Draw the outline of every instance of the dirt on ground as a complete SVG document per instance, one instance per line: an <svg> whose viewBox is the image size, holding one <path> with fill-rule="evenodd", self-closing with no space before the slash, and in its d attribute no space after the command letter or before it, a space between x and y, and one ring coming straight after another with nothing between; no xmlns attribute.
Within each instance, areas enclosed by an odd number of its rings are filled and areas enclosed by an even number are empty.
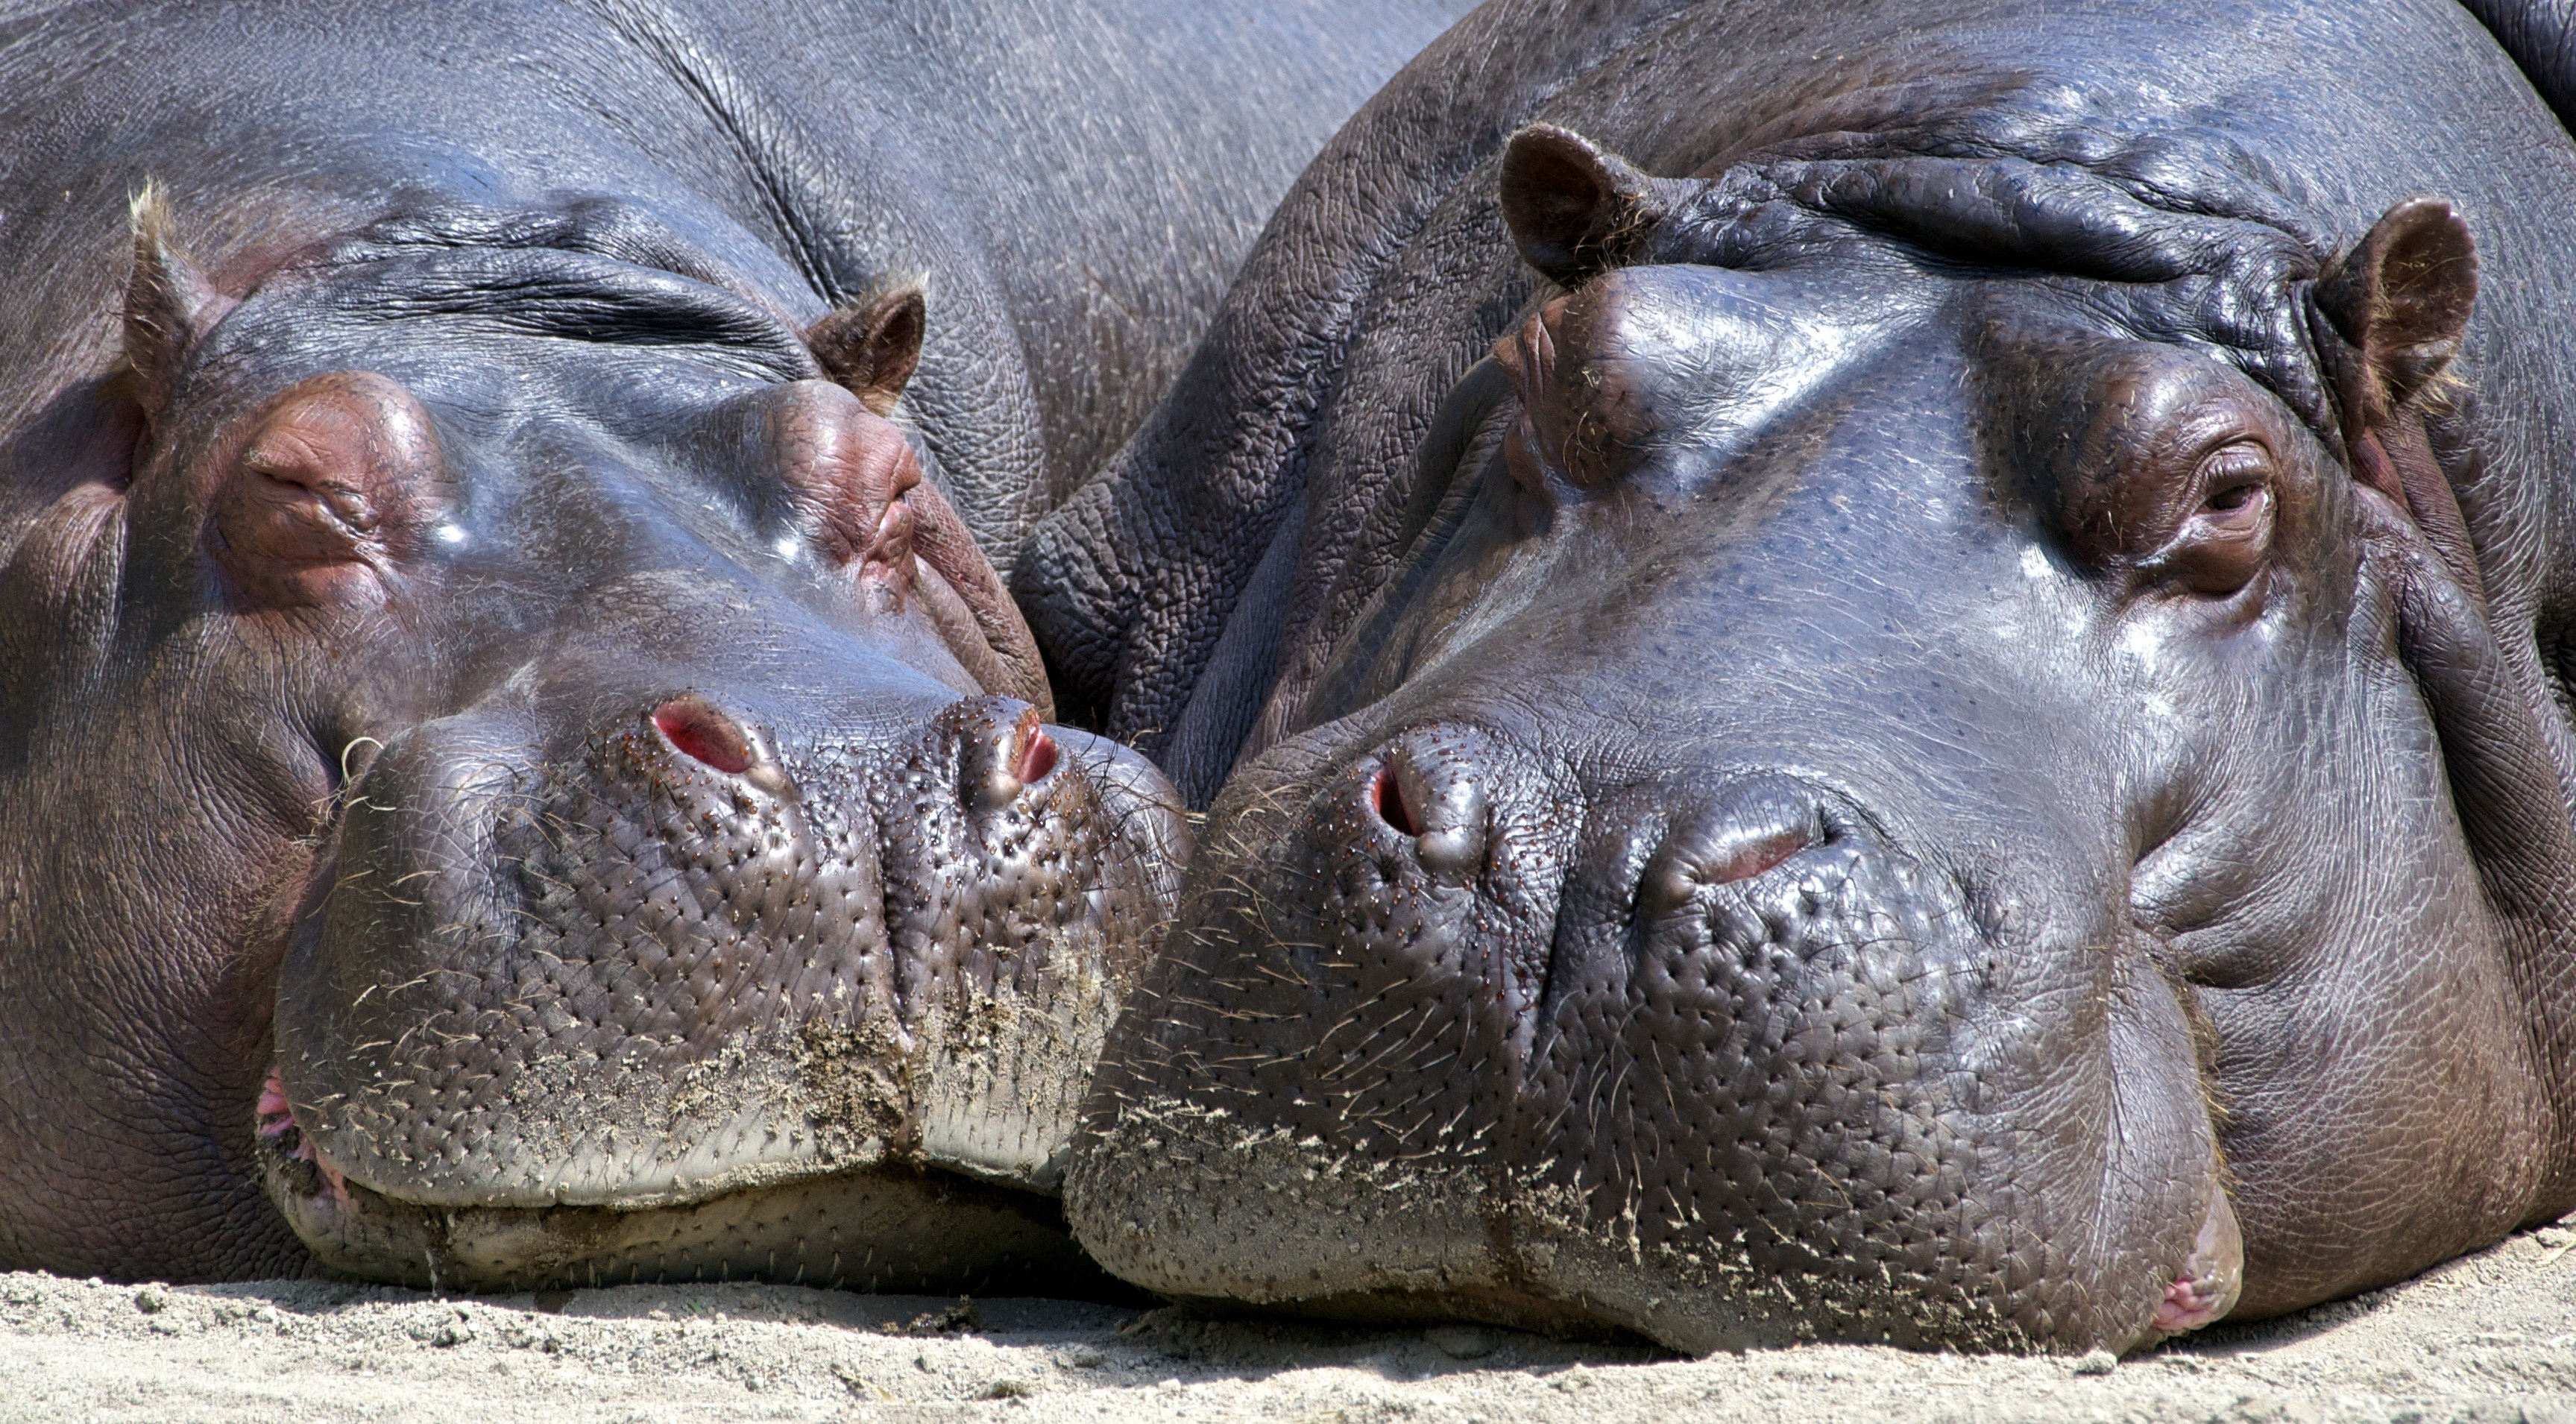
<svg viewBox="0 0 2576 1424"><path fill-rule="evenodd" d="M1354 1329L1043 1299L941 1300L740 1284L583 1290L544 1296L462 1297L315 1280L190 1287L113 1285L30 1273L0 1274L0 1420L273 1421L1254 1420L1325 1424L1610 1421L1996 1420L2386 1421L2390 1424L2576 1424L2576 1217L2392 1287L2263 1324L2220 1327L2125 1360L1918 1355L1885 1348L1823 1346L1693 1359L1477 1327Z"/></svg>

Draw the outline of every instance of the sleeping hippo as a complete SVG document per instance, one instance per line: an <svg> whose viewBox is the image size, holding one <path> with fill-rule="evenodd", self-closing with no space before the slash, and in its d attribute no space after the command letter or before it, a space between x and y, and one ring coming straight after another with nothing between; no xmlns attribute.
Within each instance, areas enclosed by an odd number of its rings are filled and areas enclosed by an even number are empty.
<svg viewBox="0 0 2576 1424"><path fill-rule="evenodd" d="M1169 945L1112 1034L1065 1196L1076 1235L1109 1269L1158 1291L1317 1312L1625 1328L1688 1351L1820 1339L1941 1347L2113 1351L2382 1284L2576 1207L2576 420L2576 144L2486 29L2455 4L1867 0L1843 6L1500 1L1460 23L1341 133L1289 199L1175 391L1114 464L1036 532L1013 574L1066 697L1157 756L1193 802L1214 796ZM2547 24L2498 24L2537 58L2570 52Z"/></svg>
<svg viewBox="0 0 2576 1424"><path fill-rule="evenodd" d="M1150 407L1296 166L1445 19L1446 3L786 3L167 8L114 1L20 12L0 29L0 910L0 1267L177 1279L292 1273L306 1264L466 1288L728 1275L941 1291L1089 1280L1052 1200L1074 1105L1124 981L1164 917L1187 836L1163 781L1134 754L1049 723L1045 670L983 547L1006 548Z"/></svg>

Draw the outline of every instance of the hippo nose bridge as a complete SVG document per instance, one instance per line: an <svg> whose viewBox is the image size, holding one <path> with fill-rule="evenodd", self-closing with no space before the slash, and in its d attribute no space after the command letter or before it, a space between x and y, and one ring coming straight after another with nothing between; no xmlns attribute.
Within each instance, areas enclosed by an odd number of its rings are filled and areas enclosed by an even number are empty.
<svg viewBox="0 0 2576 1424"><path fill-rule="evenodd" d="M952 767L954 799L969 812L993 812L1050 783L1066 760L1064 749L1032 705L994 696L900 701L892 706L850 706L835 699L764 706L765 698L690 689L645 695L640 725L629 711L612 733L637 732L648 744L640 766L651 778L732 781L793 803L805 793L797 770L824 774L833 764L897 763L916 768Z"/></svg>

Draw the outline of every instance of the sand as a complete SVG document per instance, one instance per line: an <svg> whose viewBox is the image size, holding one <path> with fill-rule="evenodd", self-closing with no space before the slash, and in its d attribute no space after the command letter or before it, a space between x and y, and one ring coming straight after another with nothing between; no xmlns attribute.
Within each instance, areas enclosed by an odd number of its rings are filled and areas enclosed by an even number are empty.
<svg viewBox="0 0 2576 1424"><path fill-rule="evenodd" d="M29 1273L0 1274L0 1421L35 1420L602 1420L1272 1420L1316 1424L1506 1421L2105 1420L2388 1421L2392 1424L2576 1424L2576 1217L2390 1288L2261 1325L2223 1326L2129 1360L1956 1357L1840 1345L1692 1359L1475 1327L1364 1329L1195 1317L1181 1311L1035 1299L933 1300L759 1285L615 1288L554 1296L460 1297L311 1280L212 1286L122 1286Z"/></svg>

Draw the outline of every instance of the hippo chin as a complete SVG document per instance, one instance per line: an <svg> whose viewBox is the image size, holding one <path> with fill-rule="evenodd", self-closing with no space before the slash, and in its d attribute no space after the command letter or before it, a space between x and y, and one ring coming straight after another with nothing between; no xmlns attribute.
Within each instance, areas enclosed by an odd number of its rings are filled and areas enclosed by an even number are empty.
<svg viewBox="0 0 2576 1424"><path fill-rule="evenodd" d="M1042 661L983 546L1006 547L1134 424L1172 371L1295 165L1457 7L1452 3L647 4L153 10L105 1L0 20L0 919L0 1267L183 1280L338 1269L427 1285L493 1287L732 1275L922 1290L1107 1286L1067 1239L1056 1199L1079 1092L1135 968L1167 917L1189 837L1167 783L1135 753L1053 724Z"/></svg>
<svg viewBox="0 0 2576 1424"><path fill-rule="evenodd" d="M1014 573L1066 692L1158 756L1193 801L1215 794L1171 939L1113 1034L1065 1196L1076 1235L1112 1271L1162 1292L1315 1312L1624 1327L1691 1351L1825 1339L1946 1347L2111 1351L2388 1282L2576 1206L2576 668L2576 430L2560 414L2576 381L2576 145L2474 17L2430 2L2355 12L2300 4L1606 5L1565 26L1544 6L1501 3L1453 29L1326 150L1248 264L1198 363L1124 454L1031 540Z"/></svg>

